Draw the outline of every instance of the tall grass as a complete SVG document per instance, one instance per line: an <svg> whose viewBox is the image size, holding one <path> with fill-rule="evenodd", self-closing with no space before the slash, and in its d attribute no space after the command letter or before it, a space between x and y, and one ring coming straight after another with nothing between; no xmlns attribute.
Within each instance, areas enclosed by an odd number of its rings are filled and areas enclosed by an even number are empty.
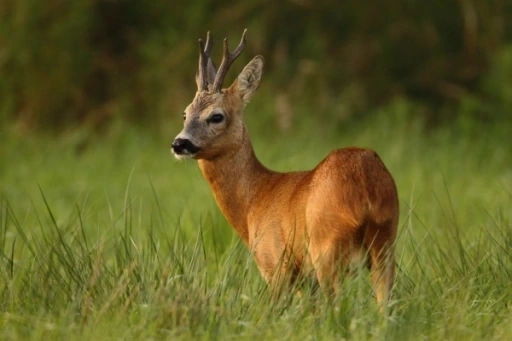
<svg viewBox="0 0 512 341"><path fill-rule="evenodd" d="M166 137L154 137L126 126L124 133L84 141L78 134L72 134L53 140L40 136L21 139L12 134L4 134L6 142L1 148L0 191L0 336L2 340L37 339L251 339L265 337L272 339L383 339L503 340L512 337L512 228L510 208L512 201L512 181L510 147L503 143L503 126L493 127L485 137L472 138L470 130L457 137L455 127L425 133L422 123L407 117L413 109L404 103L397 102L370 121L335 127L310 122L284 137L265 130L254 113L247 114L257 153L265 164L279 170L311 168L332 148L350 145L368 146L377 150L397 180L401 207L400 231L397 246L398 265L397 280L389 317L378 312L366 269L340 284L343 294L330 302L305 282L302 297L290 294L277 301L272 300L247 250L220 214L194 162L177 162L168 155L167 146L178 128L171 123Z"/></svg>

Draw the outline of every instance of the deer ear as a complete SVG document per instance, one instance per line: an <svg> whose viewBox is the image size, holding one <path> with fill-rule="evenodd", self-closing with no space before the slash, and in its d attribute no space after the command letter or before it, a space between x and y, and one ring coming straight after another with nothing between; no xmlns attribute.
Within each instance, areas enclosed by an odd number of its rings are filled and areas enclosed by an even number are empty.
<svg viewBox="0 0 512 341"><path fill-rule="evenodd" d="M263 71L264 62L264 58L261 56L257 56L251 60L242 71L233 85L241 97L244 103L244 105L248 103L258 88L260 84Z"/></svg>

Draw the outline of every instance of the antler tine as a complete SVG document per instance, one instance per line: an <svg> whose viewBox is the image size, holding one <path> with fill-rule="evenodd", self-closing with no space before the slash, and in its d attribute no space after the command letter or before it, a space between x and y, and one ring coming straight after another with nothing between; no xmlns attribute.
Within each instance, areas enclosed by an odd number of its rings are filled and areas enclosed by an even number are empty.
<svg viewBox="0 0 512 341"><path fill-rule="evenodd" d="M210 55L213 45L213 40L208 30L207 34L206 44L204 44L202 39L198 39L200 52L199 61L199 68L198 70L200 82L199 86L199 90L208 90L208 63L210 59Z"/></svg>
<svg viewBox="0 0 512 341"><path fill-rule="evenodd" d="M205 47L202 39L198 39L199 47L199 62L198 73L199 79L198 90L207 90L207 69L206 71L208 57L207 56L205 52ZM207 43L209 43L209 39L207 39Z"/></svg>
<svg viewBox="0 0 512 341"><path fill-rule="evenodd" d="M204 51L207 57L210 57L210 55L213 45L213 39L211 38L210 31L208 31L207 34L207 38L205 46Z"/></svg>
<svg viewBox="0 0 512 341"><path fill-rule="evenodd" d="M223 58L220 66L216 75L215 80L213 86L213 92L220 92L221 90L222 84L229 68L231 65L241 53L245 46L246 40L246 35L247 29L245 29L242 35L241 41L235 50L230 54L228 45L227 38L224 39L224 47Z"/></svg>

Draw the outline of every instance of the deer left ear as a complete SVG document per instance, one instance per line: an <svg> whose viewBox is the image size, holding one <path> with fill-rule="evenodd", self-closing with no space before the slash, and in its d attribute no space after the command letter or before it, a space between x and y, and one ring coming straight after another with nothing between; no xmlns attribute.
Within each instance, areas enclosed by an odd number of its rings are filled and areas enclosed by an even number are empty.
<svg viewBox="0 0 512 341"><path fill-rule="evenodd" d="M264 62L264 58L261 56L257 56L251 60L242 71L233 85L241 97L245 105L249 102L258 88L260 84L263 70Z"/></svg>

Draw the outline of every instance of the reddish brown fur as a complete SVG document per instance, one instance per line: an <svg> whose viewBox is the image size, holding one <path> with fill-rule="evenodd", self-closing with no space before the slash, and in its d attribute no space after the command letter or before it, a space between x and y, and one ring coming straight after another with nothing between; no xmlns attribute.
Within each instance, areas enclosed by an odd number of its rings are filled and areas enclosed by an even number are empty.
<svg viewBox="0 0 512 341"><path fill-rule="evenodd" d="M370 149L348 148L333 151L312 171L280 173L269 170L256 159L242 116L243 109L259 85L264 59L257 57L246 66L232 86L221 93L198 91L194 100L186 111L187 118L184 130L179 136L185 136L202 150L191 157L197 158L203 175L210 185L218 205L229 222L252 251L263 277L271 284L282 283L282 275L290 275L293 279L297 274L314 272L322 286L328 290L334 285L341 266L347 265L363 251L368 253L373 282L379 303L385 302L393 285L394 275L394 242L396 237L399 207L394 180L377 154ZM222 112L226 118L223 123L213 125L205 122L212 112Z"/></svg>

